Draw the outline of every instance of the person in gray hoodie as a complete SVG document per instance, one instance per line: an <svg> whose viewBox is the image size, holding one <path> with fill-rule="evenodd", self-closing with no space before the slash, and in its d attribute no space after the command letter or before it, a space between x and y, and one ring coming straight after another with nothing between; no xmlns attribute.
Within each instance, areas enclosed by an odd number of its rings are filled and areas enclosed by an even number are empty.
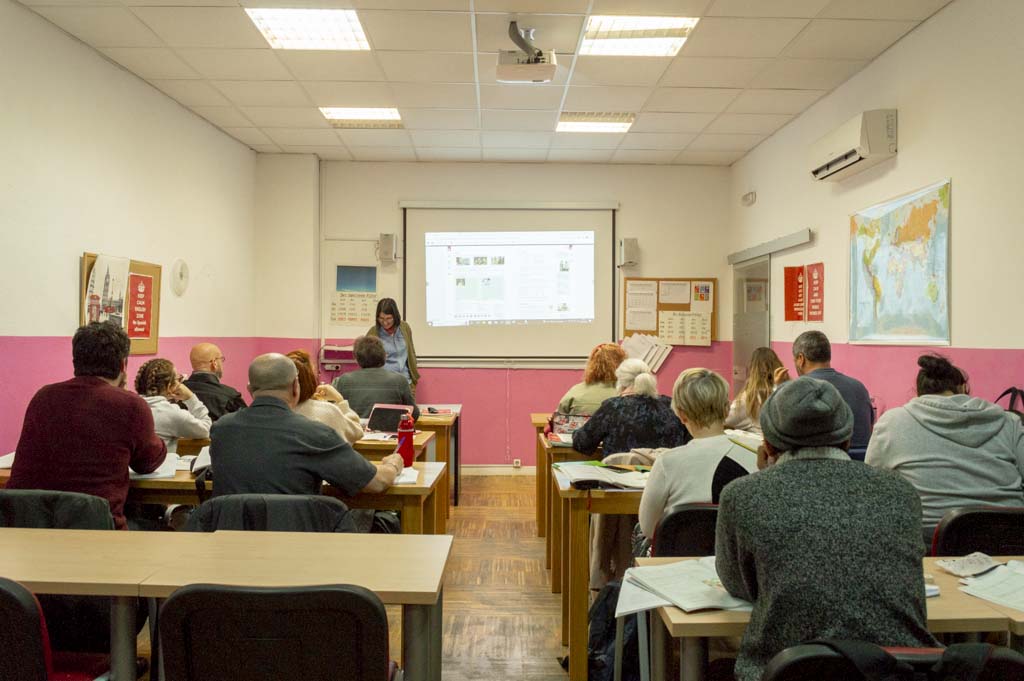
<svg viewBox="0 0 1024 681"><path fill-rule="evenodd" d="M917 396L904 406L887 411L876 424L866 455L866 464L896 472L913 485L921 497L923 532L928 544L936 526L948 510L975 505L1024 506L1024 429L1019 418L987 400L970 396L966 374L943 357L936 355L923 355L918 359Z"/></svg>

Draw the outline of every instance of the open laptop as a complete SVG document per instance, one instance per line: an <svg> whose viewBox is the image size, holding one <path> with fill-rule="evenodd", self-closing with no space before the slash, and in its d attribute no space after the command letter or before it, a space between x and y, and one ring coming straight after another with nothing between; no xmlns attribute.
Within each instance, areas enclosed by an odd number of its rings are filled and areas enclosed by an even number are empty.
<svg viewBox="0 0 1024 681"><path fill-rule="evenodd" d="M397 433L399 423L403 414L407 413L412 414L413 407L409 405L393 404L375 404L372 408L366 424L367 430L388 433Z"/></svg>

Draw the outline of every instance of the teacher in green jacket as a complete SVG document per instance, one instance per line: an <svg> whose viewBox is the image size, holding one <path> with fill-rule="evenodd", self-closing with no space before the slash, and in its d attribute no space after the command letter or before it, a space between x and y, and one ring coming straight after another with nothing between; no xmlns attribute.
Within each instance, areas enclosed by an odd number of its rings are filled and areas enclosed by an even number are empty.
<svg viewBox="0 0 1024 681"><path fill-rule="evenodd" d="M409 382L414 396L419 377L411 327L401 317L396 301L390 298L383 298L378 302L376 310L376 324L368 330L366 335L378 337L382 341L387 355L384 368L403 375Z"/></svg>

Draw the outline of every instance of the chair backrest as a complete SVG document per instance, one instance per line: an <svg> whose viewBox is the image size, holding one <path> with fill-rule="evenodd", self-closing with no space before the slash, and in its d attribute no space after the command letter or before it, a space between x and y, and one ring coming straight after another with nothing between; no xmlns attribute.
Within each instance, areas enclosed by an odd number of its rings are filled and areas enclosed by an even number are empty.
<svg viewBox="0 0 1024 681"><path fill-rule="evenodd" d="M933 537L932 556L962 556L978 551L993 555L1024 555L1024 507L1000 507L976 506L957 509L947 512L937 527Z"/></svg>
<svg viewBox="0 0 1024 681"><path fill-rule="evenodd" d="M161 609L160 630L166 676L169 681L325 681L343 678L347 681L387 681L389 673L388 628L386 611L378 596L361 586L343 585L290 588L249 588L199 584L181 588L170 596Z"/></svg>
<svg viewBox="0 0 1024 681"><path fill-rule="evenodd" d="M716 504L703 503L699 504L683 504L675 506L666 513L658 524L652 543L652 555L660 557L680 557L707 556L715 554L715 537L718 508Z"/></svg>
<svg viewBox="0 0 1024 681"><path fill-rule="evenodd" d="M206 501L193 513L186 526L187 531L245 530L262 531L337 532L356 532L356 527L348 507L337 498L315 495L284 495L239 494L215 497Z"/></svg>
<svg viewBox="0 0 1024 681"><path fill-rule="evenodd" d="M5 490L0 490L0 527L75 529L115 529L114 522L110 512L109 502L105 499L91 495L81 493L43 490Z"/></svg>
<svg viewBox="0 0 1024 681"><path fill-rule="evenodd" d="M32 593L16 582L0 577L0 649L3 653L0 657L0 679L7 681L46 681L49 673L49 648L44 619L39 605Z"/></svg>

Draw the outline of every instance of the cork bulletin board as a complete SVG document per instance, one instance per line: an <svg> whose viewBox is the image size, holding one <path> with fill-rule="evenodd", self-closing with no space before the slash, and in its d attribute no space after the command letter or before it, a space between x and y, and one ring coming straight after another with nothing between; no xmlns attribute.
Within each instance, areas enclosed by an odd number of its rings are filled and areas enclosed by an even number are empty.
<svg viewBox="0 0 1024 681"><path fill-rule="evenodd" d="M717 277L671 277L633 278L626 277L623 284L624 338L637 333L657 335L665 343L676 345L708 345L717 338Z"/></svg>
<svg viewBox="0 0 1024 681"><path fill-rule="evenodd" d="M124 273L119 272L118 265L126 261L122 258L110 258L87 252L83 254L80 264L79 325L94 321L110 320L121 324L131 339L130 355L145 355L156 354L158 350L161 279L161 265L128 259ZM90 290L90 280L98 258L102 263L111 262L104 272L96 272L95 290ZM116 272L112 279L109 274L112 269Z"/></svg>

